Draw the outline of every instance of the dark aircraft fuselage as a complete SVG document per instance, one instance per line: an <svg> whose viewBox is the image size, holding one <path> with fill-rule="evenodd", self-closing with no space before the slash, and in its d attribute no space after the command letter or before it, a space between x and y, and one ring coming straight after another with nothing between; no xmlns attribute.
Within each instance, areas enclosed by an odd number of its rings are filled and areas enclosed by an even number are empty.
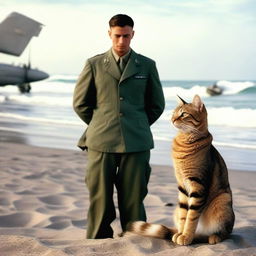
<svg viewBox="0 0 256 256"><path fill-rule="evenodd" d="M0 86L11 85L17 85L25 83L33 82L45 79L49 77L50 76L46 73L37 69L30 69L32 68L27 69L24 65L24 67L20 66L15 66L13 65L0 63Z"/></svg>

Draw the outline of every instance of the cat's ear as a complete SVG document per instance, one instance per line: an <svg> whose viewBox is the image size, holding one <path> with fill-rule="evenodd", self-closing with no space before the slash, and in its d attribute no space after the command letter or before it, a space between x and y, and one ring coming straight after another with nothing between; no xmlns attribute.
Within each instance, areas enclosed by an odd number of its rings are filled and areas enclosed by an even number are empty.
<svg viewBox="0 0 256 256"><path fill-rule="evenodd" d="M204 104L203 103L201 99L198 95L195 95L193 99L192 104L196 107L199 112L202 112Z"/></svg>
<svg viewBox="0 0 256 256"><path fill-rule="evenodd" d="M177 95L178 99L178 103L181 105L187 104L187 102L181 98L181 97Z"/></svg>

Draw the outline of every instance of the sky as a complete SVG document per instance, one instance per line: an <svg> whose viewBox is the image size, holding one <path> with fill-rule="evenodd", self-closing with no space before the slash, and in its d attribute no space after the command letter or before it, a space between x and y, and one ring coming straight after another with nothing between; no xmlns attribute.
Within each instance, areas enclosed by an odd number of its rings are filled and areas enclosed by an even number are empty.
<svg viewBox="0 0 256 256"><path fill-rule="evenodd" d="M131 44L133 50L155 60L161 80L256 80L256 0L144 0L138 1L132 0L126 1L112 0L0 0L0 23L10 13L14 11L19 12L45 25L38 38L33 38L30 45L20 57L13 57L0 53L0 62L9 63L17 63L27 62L30 47L32 66L52 74L63 74L78 75L84 66L86 59L106 51L112 46L108 34L108 20L117 13L125 13L132 17L135 23L135 34Z"/></svg>

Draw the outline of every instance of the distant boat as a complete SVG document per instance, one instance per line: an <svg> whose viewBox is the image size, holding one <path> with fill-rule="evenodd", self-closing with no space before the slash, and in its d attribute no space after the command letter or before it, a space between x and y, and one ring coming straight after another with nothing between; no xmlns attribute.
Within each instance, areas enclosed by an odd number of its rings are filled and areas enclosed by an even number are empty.
<svg viewBox="0 0 256 256"><path fill-rule="evenodd" d="M222 87L221 89L217 84L213 84L215 85L212 85L206 88L206 92L211 96L214 96L221 95L223 91Z"/></svg>

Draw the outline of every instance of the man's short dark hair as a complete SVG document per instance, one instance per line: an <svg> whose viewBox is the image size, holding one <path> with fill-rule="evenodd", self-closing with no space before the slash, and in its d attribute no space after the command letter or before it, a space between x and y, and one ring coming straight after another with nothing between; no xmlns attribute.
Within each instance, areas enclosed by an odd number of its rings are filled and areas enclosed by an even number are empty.
<svg viewBox="0 0 256 256"><path fill-rule="evenodd" d="M109 25L110 27L121 26L119 27L129 26L133 28L134 24L134 22L132 18L127 15L123 14L118 14L114 16L109 20Z"/></svg>

